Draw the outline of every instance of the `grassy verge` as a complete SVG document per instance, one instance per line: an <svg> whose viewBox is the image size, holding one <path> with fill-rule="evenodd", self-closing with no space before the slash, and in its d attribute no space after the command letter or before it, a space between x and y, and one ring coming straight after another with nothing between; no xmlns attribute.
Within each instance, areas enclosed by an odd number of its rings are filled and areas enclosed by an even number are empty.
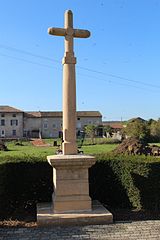
<svg viewBox="0 0 160 240"><path fill-rule="evenodd" d="M46 159L46 156L55 154L58 147L50 146L45 147L37 146L37 147L32 145L30 142L22 142L23 145L21 146L16 146L14 142L8 142L7 145L9 151L0 151L0 159L2 159L5 157L14 157L25 158L25 156L31 156L40 157ZM95 144L97 145L93 145L83 146L82 149L84 152L84 154L90 154L94 155L95 154L106 153L110 151L114 150L117 145L118 144ZM46 141L49 142L49 141L50 140Z"/></svg>

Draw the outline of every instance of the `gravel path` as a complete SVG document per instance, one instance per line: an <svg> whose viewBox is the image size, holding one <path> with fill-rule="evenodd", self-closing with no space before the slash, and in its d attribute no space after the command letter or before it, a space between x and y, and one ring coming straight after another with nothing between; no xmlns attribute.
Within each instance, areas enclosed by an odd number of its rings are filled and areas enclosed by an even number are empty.
<svg viewBox="0 0 160 240"><path fill-rule="evenodd" d="M108 240L121 240L125 239L127 240L131 239L140 240L149 240L160 239L160 220L156 220L152 221L142 221L118 223L118 222L113 224L107 225L76 226L72 227L64 227L42 228L14 228L16 227L10 228L0 228L0 240L53 240L51 239L60 240L66 240L64 239L73 240L79 240L84 239L99 240L103 239Z"/></svg>

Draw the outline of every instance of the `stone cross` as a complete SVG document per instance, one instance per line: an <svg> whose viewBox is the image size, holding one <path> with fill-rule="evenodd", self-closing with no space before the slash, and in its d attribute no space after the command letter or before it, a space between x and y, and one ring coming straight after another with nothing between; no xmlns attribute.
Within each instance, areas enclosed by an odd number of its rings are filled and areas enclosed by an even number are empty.
<svg viewBox="0 0 160 240"><path fill-rule="evenodd" d="M65 21L64 28L49 28L48 31L49 34L59 36L64 36L65 38L65 50L64 57L62 61L63 67L63 136L62 151L64 155L72 155L77 154L76 133L76 79L75 68L76 60L73 49L73 42L74 38L87 38L90 36L90 32L88 30L76 29L73 28L73 15L71 10L67 10L65 13Z"/></svg>

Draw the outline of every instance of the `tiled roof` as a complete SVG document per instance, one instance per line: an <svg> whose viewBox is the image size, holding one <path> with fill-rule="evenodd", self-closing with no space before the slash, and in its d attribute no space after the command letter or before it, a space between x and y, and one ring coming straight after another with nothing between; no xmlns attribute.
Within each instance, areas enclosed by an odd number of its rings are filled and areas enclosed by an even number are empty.
<svg viewBox="0 0 160 240"><path fill-rule="evenodd" d="M104 127L105 126L109 126L114 129L122 129L124 127L123 123L116 121L118 122L114 121L116 122L112 121L114 122L108 122L107 121L103 122Z"/></svg>
<svg viewBox="0 0 160 240"><path fill-rule="evenodd" d="M51 112L53 111L44 112L38 111L40 112L25 112L25 117L31 117L29 118L36 117L38 118L39 117L62 117L62 112ZM101 113L98 111L78 111L77 113L77 117L102 117Z"/></svg>
<svg viewBox="0 0 160 240"><path fill-rule="evenodd" d="M41 117L41 112L40 111L38 112L26 112L24 113L24 117L33 118L37 117L35 118Z"/></svg>
<svg viewBox="0 0 160 240"><path fill-rule="evenodd" d="M20 110L9 106L0 106L0 112L3 113L1 112L6 113L13 113L24 112Z"/></svg>
<svg viewBox="0 0 160 240"><path fill-rule="evenodd" d="M77 116L80 117L102 117L101 113L98 111L77 111Z"/></svg>
<svg viewBox="0 0 160 240"><path fill-rule="evenodd" d="M25 112L20 110L13 107L7 106L0 106L0 112L6 113L11 112L11 113L15 113L19 112L24 113L24 116L29 118L33 118L37 117L36 118L44 117L48 118L46 117L62 117L62 112L60 111L35 111ZM77 117L102 117L101 113L98 111L77 111Z"/></svg>

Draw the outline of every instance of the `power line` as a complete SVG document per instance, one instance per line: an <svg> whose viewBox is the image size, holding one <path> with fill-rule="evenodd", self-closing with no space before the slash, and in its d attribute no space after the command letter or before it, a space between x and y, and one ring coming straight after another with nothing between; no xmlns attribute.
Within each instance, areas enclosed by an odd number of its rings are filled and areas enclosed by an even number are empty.
<svg viewBox="0 0 160 240"><path fill-rule="evenodd" d="M110 84L115 84L117 85L130 87L139 89L147 91L151 91L151 90L140 87L127 84L114 82L111 80L102 79L92 76L91 76L84 74L78 73L78 75L87 77L93 79L93 78L99 80L99 81L108 82ZM0 56L2 56L8 58L14 59L20 61L25 62L36 65L41 66L39 67L55 68L59 70L61 70L57 67L56 67L44 64L39 63L24 59L25 58L21 58L8 55L1 53L0 52Z"/></svg>
<svg viewBox="0 0 160 240"><path fill-rule="evenodd" d="M147 86L151 87L160 88L160 86L158 85L150 84L143 82L135 80L134 80L120 76L114 74L106 73L99 71L94 70L92 69L79 66L77 66L78 68L83 69L87 71L97 73L103 75L109 76L115 78L121 79L127 81L136 83Z"/></svg>
<svg viewBox="0 0 160 240"><path fill-rule="evenodd" d="M98 77L91 76L84 74L77 74L79 75L87 77L93 79L93 78L99 80L99 81L108 82L109 84L113 84L117 85L130 87L143 90L156 93L159 93L159 91L155 91L150 89L148 89L141 87L128 84L117 82L113 82L113 80L109 80L97 78Z"/></svg>
<svg viewBox="0 0 160 240"><path fill-rule="evenodd" d="M20 61L26 62L31 64L35 64L36 65L45 67L50 68L54 68L59 70L59 68L52 66L44 64L38 63L33 61L27 60L23 58L16 57L8 55L1 53L0 52L0 56L2 56L8 58L14 59Z"/></svg>
<svg viewBox="0 0 160 240"><path fill-rule="evenodd" d="M80 69L82 69L91 72L114 78L116 78L134 83L143 85L149 87L160 88L160 86L146 83L122 77L117 75L106 73L88 68L80 66L76 66ZM34 54L30 52L19 49L4 45L0 44L0 48L3 48L7 50L17 52L34 57L53 62L59 63L59 61L58 60L54 60L51 58L45 56ZM5 57L14 59L32 64L33 64L49 68L54 68L58 69L60 68L44 64L39 63L21 58L0 53L0 55ZM102 81L123 86L127 86L135 88L144 90L151 91L151 90L139 87L140 86L135 86L127 84L119 83L120 82L116 83L111 80L101 79L94 76L90 76L85 74L80 74L78 75L84 76Z"/></svg>
<svg viewBox="0 0 160 240"><path fill-rule="evenodd" d="M99 80L99 81L108 82L110 84L115 84L117 85L130 87L143 90L148 91L149 91L156 92L149 89L147 89L137 86L135 86L131 85L118 82L117 84L117 82L113 82L113 80L100 79L100 78L94 76L90 76L85 74L78 73L78 75L87 77L93 79L93 78ZM49 65L38 63L33 61L27 60L26 59L12 56L1 53L0 52L0 56L6 57L7 58L14 59L19 61L26 62L32 64L37 65L41 67L46 67L52 69L50 68L54 69L53 68L60 70L60 68Z"/></svg>
<svg viewBox="0 0 160 240"><path fill-rule="evenodd" d="M0 48L6 49L7 50L16 52L32 56L33 57L34 57L46 60L53 62L59 63L59 61L57 60L55 60L51 58L45 56L34 54L30 52L23 50L8 46L0 44Z"/></svg>

